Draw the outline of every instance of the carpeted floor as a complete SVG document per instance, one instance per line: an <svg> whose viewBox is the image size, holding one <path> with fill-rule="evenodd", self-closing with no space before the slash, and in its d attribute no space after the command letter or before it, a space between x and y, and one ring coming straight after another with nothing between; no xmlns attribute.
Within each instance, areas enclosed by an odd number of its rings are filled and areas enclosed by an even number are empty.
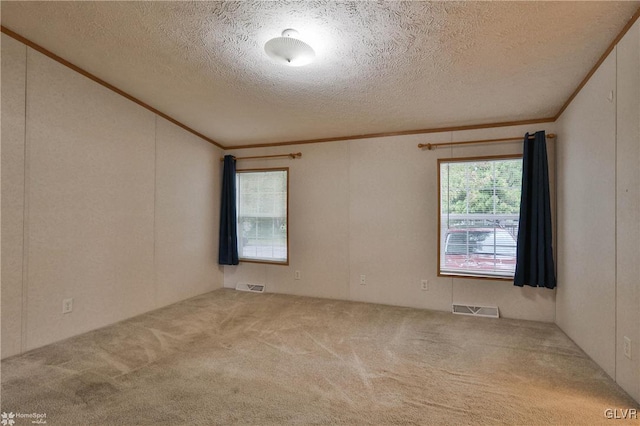
<svg viewBox="0 0 640 426"><path fill-rule="evenodd" d="M241 293L231 290L218 290L141 316L2 361L2 412L45 413L47 425L129 425L140 424L195 425L224 424L471 424L612 424L605 416L605 409L640 408L592 361L554 325L518 320L475 318L415 309L282 295ZM32 422L18 418L15 426ZM617 419L615 425L628 423Z"/></svg>

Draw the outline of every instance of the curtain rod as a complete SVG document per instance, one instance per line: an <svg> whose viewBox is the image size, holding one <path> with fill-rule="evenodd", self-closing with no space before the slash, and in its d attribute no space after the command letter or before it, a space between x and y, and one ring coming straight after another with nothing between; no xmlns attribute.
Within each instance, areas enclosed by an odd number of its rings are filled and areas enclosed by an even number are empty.
<svg viewBox="0 0 640 426"><path fill-rule="evenodd" d="M501 142L522 140L524 137L514 137L512 138L489 139L481 140L477 140L454 142L435 143L433 144L429 143L425 144L418 144L418 149L427 148L428 150L432 150L438 147L459 145L474 144L488 143ZM546 135L546 138L552 139L556 137L556 135L552 133ZM534 139L534 135L530 135L528 139Z"/></svg>
<svg viewBox="0 0 640 426"><path fill-rule="evenodd" d="M258 156L238 157L232 157L236 160L262 159L269 158L282 158L287 157L291 159L301 158L302 156L302 152L298 152L296 153L283 154L271 155ZM220 160L221 162L224 161L224 157L221 157Z"/></svg>

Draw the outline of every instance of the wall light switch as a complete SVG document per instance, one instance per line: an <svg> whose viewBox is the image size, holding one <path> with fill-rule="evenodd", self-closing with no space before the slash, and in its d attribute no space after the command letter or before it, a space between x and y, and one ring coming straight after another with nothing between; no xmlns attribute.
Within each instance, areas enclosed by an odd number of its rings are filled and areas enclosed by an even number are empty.
<svg viewBox="0 0 640 426"><path fill-rule="evenodd" d="M364 275L360 275L360 284L362 285L366 285L366 276Z"/></svg>
<svg viewBox="0 0 640 426"><path fill-rule="evenodd" d="M297 269L294 273L294 279L296 280L300 280L301 278L301 272L298 270Z"/></svg>

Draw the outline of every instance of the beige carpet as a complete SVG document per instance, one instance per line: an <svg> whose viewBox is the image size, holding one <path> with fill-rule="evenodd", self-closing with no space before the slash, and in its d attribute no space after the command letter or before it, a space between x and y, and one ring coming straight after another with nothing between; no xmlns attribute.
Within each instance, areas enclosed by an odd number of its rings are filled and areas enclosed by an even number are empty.
<svg viewBox="0 0 640 426"><path fill-rule="evenodd" d="M640 407L554 325L527 321L465 317L439 312L350 302L270 294L256 294L220 290L3 361L1 412L46 413L47 425L222 424L493 424L638 424L639 421L607 420L604 413L607 408L627 409ZM32 423L28 419L18 419L15 426Z"/></svg>

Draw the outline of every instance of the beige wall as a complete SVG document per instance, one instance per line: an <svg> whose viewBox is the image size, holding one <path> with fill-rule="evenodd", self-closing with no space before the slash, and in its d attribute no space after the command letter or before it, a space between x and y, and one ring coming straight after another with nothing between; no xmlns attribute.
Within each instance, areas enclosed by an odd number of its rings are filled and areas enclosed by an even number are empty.
<svg viewBox="0 0 640 426"><path fill-rule="evenodd" d="M602 65L564 113L558 124L559 139L558 144L558 237L559 283L557 303L557 324L577 343L611 376L615 377L615 123L615 99L609 100L610 93L615 91L615 51Z"/></svg>
<svg viewBox="0 0 640 426"><path fill-rule="evenodd" d="M557 324L635 399L640 401L640 245L640 181L638 171L640 167L640 23L636 23L605 61L557 122L559 136L557 157L558 173L559 285L557 299ZM623 335L632 339L634 352L632 361L623 356Z"/></svg>
<svg viewBox="0 0 640 426"><path fill-rule="evenodd" d="M290 170L290 266L241 263L237 266L225 266L225 287L234 287L238 282L265 283L268 291L450 311L452 303L499 306L502 316L553 322L555 313L555 292L547 289L517 288L510 282L437 277L437 158L521 153L521 142L459 148L445 148L434 151L419 151L417 143L520 136L526 132L544 129L552 133L554 124L381 138L296 146L229 151L235 155L242 156L301 151L304 156L298 160L250 160L239 163L238 168L273 167L288 166ZM420 291L420 279L429 279L429 291ZM301 270L301 280L294 280L294 270ZM366 275L366 285L360 285L360 274Z"/></svg>
<svg viewBox="0 0 640 426"><path fill-rule="evenodd" d="M219 159L222 153L219 149L158 116L157 121L156 152L155 254L156 274L156 306L164 306L222 286L222 269L218 264L218 237L220 202L221 166Z"/></svg>
<svg viewBox="0 0 640 426"><path fill-rule="evenodd" d="M1 133L2 153L1 158L2 206L1 225L2 223L1 272L2 285L1 292L1 351L2 357L20 352L22 337L22 298L23 252L24 172L25 122L25 106L26 46L10 38L2 36L1 45L2 64L1 75L1 115L2 129Z"/></svg>
<svg viewBox="0 0 640 426"><path fill-rule="evenodd" d="M222 271L217 265L217 237L214 231L218 218L217 202L219 198L220 150L156 116L152 113L31 49L2 35L3 101L2 130L3 148L8 149L2 156L2 227L2 358L22 352L130 317L152 309L220 287L222 283ZM62 315L63 298L74 298L73 313Z"/></svg>
<svg viewBox="0 0 640 426"><path fill-rule="evenodd" d="M616 185L616 253L616 381L640 403L640 21L637 21L630 31L617 46L617 110ZM624 357L622 341L625 335L632 340L632 360Z"/></svg>

